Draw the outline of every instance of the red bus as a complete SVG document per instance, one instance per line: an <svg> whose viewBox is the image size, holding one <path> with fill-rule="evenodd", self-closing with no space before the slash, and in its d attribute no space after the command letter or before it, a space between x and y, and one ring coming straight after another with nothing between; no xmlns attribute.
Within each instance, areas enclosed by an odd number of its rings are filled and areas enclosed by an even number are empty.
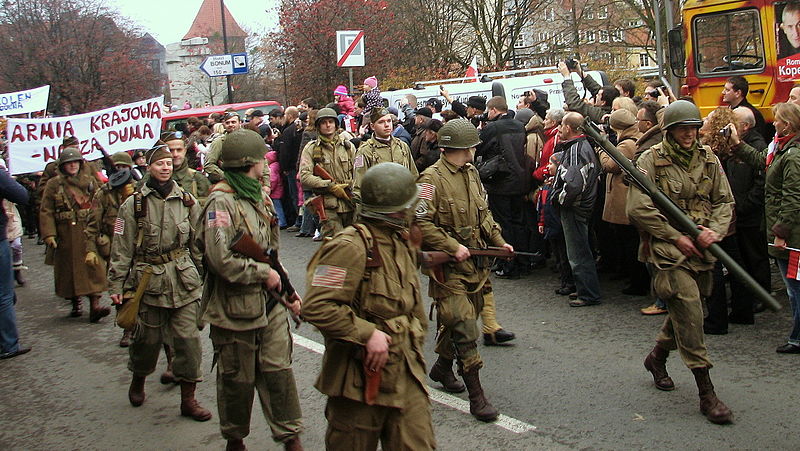
<svg viewBox="0 0 800 451"><path fill-rule="evenodd" d="M266 116L272 109L281 108L281 103L274 101L253 101L241 103L224 104L206 107L181 110L165 114L162 119L162 130L167 130L174 129L177 124L185 123L189 117L196 117L199 119L204 119L214 113L221 113L230 109L235 110L244 120L244 112L250 108L262 110Z"/></svg>

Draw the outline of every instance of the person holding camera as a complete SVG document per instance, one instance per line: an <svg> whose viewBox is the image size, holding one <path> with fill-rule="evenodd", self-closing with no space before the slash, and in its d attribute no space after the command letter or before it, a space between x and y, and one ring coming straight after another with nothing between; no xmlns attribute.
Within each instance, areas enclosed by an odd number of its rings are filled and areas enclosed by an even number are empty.
<svg viewBox="0 0 800 451"><path fill-rule="evenodd" d="M602 123L605 115L611 113L613 100L620 95L618 90L613 86L605 86L601 87L592 77L585 74L578 60L569 59L558 63L558 70L564 78L562 85L562 90L568 109L579 113L597 123ZM570 74L573 72L577 73L581 79L584 88L595 100L594 104L586 103L579 95Z"/></svg>
<svg viewBox="0 0 800 451"><path fill-rule="evenodd" d="M442 86L440 86L440 93L451 105L451 109L459 115L460 117L468 119L473 125L480 129L482 124L486 120L484 113L486 110L486 99L481 96L471 96L469 97L466 105L457 100L453 100L448 91Z"/></svg>

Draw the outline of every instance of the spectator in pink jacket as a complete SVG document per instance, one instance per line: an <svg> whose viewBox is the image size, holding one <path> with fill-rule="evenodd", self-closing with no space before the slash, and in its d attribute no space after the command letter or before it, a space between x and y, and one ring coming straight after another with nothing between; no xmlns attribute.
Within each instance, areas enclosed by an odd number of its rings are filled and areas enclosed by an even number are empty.
<svg viewBox="0 0 800 451"><path fill-rule="evenodd" d="M335 98L341 109L341 114L349 116L354 116L355 112L354 101L348 94L347 88L343 85L338 85L334 91Z"/></svg>
<svg viewBox="0 0 800 451"><path fill-rule="evenodd" d="M287 226L286 219L281 202L284 192L283 179L282 174L278 160L278 156L276 151L272 150L266 154L267 161L269 165L270 173L270 196L278 217L280 229L285 229Z"/></svg>

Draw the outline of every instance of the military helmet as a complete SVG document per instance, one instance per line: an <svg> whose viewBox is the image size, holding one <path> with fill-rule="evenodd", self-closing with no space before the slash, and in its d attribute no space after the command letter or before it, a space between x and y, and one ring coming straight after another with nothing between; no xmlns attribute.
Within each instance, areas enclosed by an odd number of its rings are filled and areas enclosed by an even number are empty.
<svg viewBox="0 0 800 451"><path fill-rule="evenodd" d="M81 153L77 147L66 147L61 153L58 159L58 167L68 162L77 161L84 161Z"/></svg>
<svg viewBox="0 0 800 451"><path fill-rule="evenodd" d="M698 107L693 103L686 100L679 100L670 104L664 109L663 118L663 129L667 129L677 125L687 125L699 127L703 124Z"/></svg>
<svg viewBox="0 0 800 451"><path fill-rule="evenodd" d="M335 111L331 108L324 108L319 110L316 117L315 121L315 125L319 126L318 125L322 119L327 118L333 118L336 122L338 126L338 116Z"/></svg>
<svg viewBox="0 0 800 451"><path fill-rule="evenodd" d="M111 159L114 165L125 165L131 167L133 166L133 160L127 152L119 152L111 155Z"/></svg>
<svg viewBox="0 0 800 451"><path fill-rule="evenodd" d="M267 150L264 140L259 133L248 129L240 129L226 135L223 142L220 157L222 161L221 166L225 168L245 167L264 161L264 156Z"/></svg>
<svg viewBox="0 0 800 451"><path fill-rule="evenodd" d="M397 163L387 162L376 165L366 171L361 184L361 208L362 216L383 218L379 215L403 211L415 205L418 197L418 190L415 178L407 168Z"/></svg>
<svg viewBox="0 0 800 451"><path fill-rule="evenodd" d="M466 149L477 146L480 142L478 131L467 119L460 118L451 120L444 124L438 132L438 140L437 145L442 148L459 149Z"/></svg>

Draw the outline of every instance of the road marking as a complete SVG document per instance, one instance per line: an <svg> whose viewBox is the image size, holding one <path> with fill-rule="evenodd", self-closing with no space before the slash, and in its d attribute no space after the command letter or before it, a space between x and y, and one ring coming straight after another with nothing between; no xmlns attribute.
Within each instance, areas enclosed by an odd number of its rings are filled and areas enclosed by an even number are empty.
<svg viewBox="0 0 800 451"><path fill-rule="evenodd" d="M429 387L430 396L431 400L469 415L469 402L433 387ZM514 433L519 434L529 431L533 431L537 429L535 426L501 414L493 424L501 428ZM293 341L296 345L300 346L320 355L324 353L325 347L324 345L300 335L292 334Z"/></svg>

